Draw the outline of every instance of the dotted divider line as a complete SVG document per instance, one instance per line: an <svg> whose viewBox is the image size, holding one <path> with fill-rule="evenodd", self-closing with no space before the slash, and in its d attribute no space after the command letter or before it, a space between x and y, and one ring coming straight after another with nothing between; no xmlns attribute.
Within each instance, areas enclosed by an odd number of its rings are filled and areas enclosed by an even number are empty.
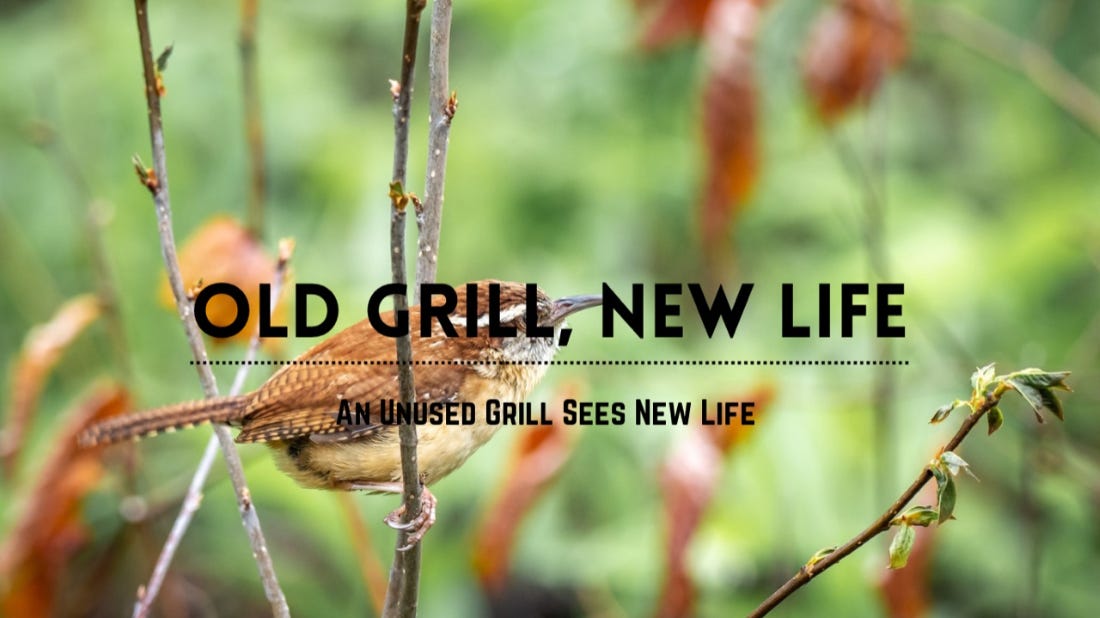
<svg viewBox="0 0 1100 618"><path fill-rule="evenodd" d="M824 359L780 360L743 359L739 360L724 359L712 360L699 359L677 360L542 360L518 361L447 359L431 360L411 360L413 366L470 365L548 365L571 366L909 366L910 360L832 360ZM362 365L392 366L402 364L398 360L343 359L271 360L260 359L256 360L221 360L189 361L192 366L201 364L211 366L238 365L263 366L302 365L325 366Z"/></svg>

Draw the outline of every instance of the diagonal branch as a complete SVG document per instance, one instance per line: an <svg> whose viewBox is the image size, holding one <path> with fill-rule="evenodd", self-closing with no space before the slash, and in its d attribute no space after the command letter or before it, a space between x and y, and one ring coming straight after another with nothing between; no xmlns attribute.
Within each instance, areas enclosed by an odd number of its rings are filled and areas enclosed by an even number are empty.
<svg viewBox="0 0 1100 618"><path fill-rule="evenodd" d="M418 237L418 252L416 272L417 288L415 292L415 303L420 301L420 284L435 282L437 270L447 153L451 123L457 108L457 97L449 88L449 46L452 10L452 0L435 0L433 4L429 56L429 140L423 208L417 211Z"/></svg>
<svg viewBox="0 0 1100 618"><path fill-rule="evenodd" d="M149 581L135 606L133 617L138 618L147 614L162 585L167 574L168 568L195 514L201 505L203 497L202 490L208 477L218 450L218 441L216 436L212 436L208 443L198 466L187 489L181 509L163 546ZM287 240L280 241L279 257L271 290L273 300L271 310L273 314L285 283L288 262L293 251L293 243ZM239 395L243 389L247 375L257 354L260 342L259 325L251 340L242 363L237 372L229 396Z"/></svg>
<svg viewBox="0 0 1100 618"><path fill-rule="evenodd" d="M162 255L170 285L205 395L212 398L218 395L216 381L209 366L207 354L188 299L184 291L176 250L171 215L164 135L161 115L159 73L154 64L148 18L148 0L134 0L143 65L143 70L153 161L152 170L140 169L142 181L152 192L156 210ZM237 499L240 512L260 574L264 589L275 616L289 616L289 610L283 593L279 585L244 475L242 465L233 440L226 426L215 425L213 429L221 447Z"/></svg>
<svg viewBox="0 0 1100 618"><path fill-rule="evenodd" d="M921 5L932 30L953 39L965 47L1023 75L1050 99L1095 136L1100 137L1100 96L1060 64L1049 50L1029 40L1018 37L967 11L938 5Z"/></svg>
<svg viewBox="0 0 1100 618"><path fill-rule="evenodd" d="M864 530L846 543L820 559L804 566L791 578L749 614L749 618L758 618L768 613L793 593L818 575L842 560L879 534L888 530L892 521L933 477L931 470L926 466L912 483L884 513ZM958 430L941 451L955 451L981 418L990 410L996 407L1007 388L1003 384L977 401L973 410L966 418Z"/></svg>

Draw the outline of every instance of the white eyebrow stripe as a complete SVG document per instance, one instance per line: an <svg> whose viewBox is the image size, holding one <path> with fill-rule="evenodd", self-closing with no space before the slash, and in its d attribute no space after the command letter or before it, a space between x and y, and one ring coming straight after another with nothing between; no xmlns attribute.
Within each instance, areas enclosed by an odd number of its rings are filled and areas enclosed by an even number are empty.
<svg viewBox="0 0 1100 618"><path fill-rule="evenodd" d="M510 322L523 315L526 311L526 305L516 305L499 313L499 324L505 324ZM453 325L465 327L468 321L465 318L456 316L448 318ZM486 313L479 317L477 323L477 327L488 327L490 315Z"/></svg>

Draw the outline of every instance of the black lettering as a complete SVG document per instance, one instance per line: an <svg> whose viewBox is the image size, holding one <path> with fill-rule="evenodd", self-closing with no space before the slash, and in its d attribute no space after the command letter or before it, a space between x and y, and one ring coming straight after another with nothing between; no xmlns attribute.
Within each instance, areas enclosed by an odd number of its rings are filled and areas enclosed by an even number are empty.
<svg viewBox="0 0 1100 618"><path fill-rule="evenodd" d="M351 424L351 412L350 403L345 399L340 399L339 410L337 415L336 422L339 425L347 425Z"/></svg>
<svg viewBox="0 0 1100 618"><path fill-rule="evenodd" d="M476 283L468 283L466 289L466 337L477 337L478 321L479 314L478 309L478 287Z"/></svg>
<svg viewBox="0 0 1100 618"><path fill-rule="evenodd" d="M680 315L680 306L675 303L669 303L668 295L682 295L682 285L678 283L659 283L654 285L655 301L654 316L655 322L654 335L659 338L683 337L683 328L679 326L668 326L667 321L668 317Z"/></svg>
<svg viewBox="0 0 1100 618"><path fill-rule="evenodd" d="M528 337L554 337L554 327L547 325L538 325L538 318L539 312L537 303L538 301L538 286L534 283L526 283L526 331Z"/></svg>
<svg viewBox="0 0 1100 618"><path fill-rule="evenodd" d="M889 296L896 294L901 296L904 292L904 283L885 283L879 285L877 291L877 332L879 337L905 337L905 326L892 326L889 322L890 316L902 316L902 304L890 304Z"/></svg>
<svg viewBox="0 0 1100 618"><path fill-rule="evenodd" d="M849 338L853 336L853 322L855 316L865 316L867 312L866 305L860 304L856 304L854 300L855 295L867 295L870 287L865 283L845 283L841 285L841 319L842 323L841 334L842 337Z"/></svg>
<svg viewBox="0 0 1100 618"><path fill-rule="evenodd" d="M395 312L396 322L393 326L381 321L380 307L383 299L390 295L406 295L406 288L405 284L390 283L380 287L373 293L368 301L367 313L370 324L381 335L389 337L401 337L409 332L407 312Z"/></svg>
<svg viewBox="0 0 1100 618"><path fill-rule="evenodd" d="M793 284L785 282L782 286L782 336L785 338L805 338L810 336L810 327L805 325L797 326L793 325Z"/></svg>
<svg viewBox="0 0 1100 618"><path fill-rule="evenodd" d="M713 303L708 303L700 284L692 283L688 286L708 337L712 337L717 327L719 318L723 322L730 338L734 337L754 285L750 283L740 285L734 305L731 308L722 285L718 286Z"/></svg>
<svg viewBox="0 0 1100 618"><path fill-rule="evenodd" d="M420 333L422 337L431 337L431 318L436 318L446 337L458 337L457 333L448 316L455 310L457 303L457 296L454 289L449 285L434 283L424 283L421 287L421 295L422 301L420 307ZM443 296L444 301L442 305L436 306L432 304L432 298L438 294Z"/></svg>
<svg viewBox="0 0 1100 618"><path fill-rule="evenodd" d="M829 283L821 283L819 286L819 337L829 337L831 332L830 317L831 287Z"/></svg>
<svg viewBox="0 0 1100 618"><path fill-rule="evenodd" d="M602 325L603 337L608 338L614 336L614 322L613 317L616 313L639 338L643 338L644 311L643 289L641 284L632 284L631 290L632 298L629 308L613 291L605 281L602 288L603 303L602 308Z"/></svg>
<svg viewBox="0 0 1100 618"><path fill-rule="evenodd" d="M249 307L247 298L244 292L234 285L228 283L218 282L201 288L195 300L195 317L197 325L203 332L212 337L222 338L231 337L239 333L247 323L249 315ZM236 306L236 317L229 325L219 326L212 323L207 315L207 306L211 299L218 294L228 295L234 302Z"/></svg>
<svg viewBox="0 0 1100 618"><path fill-rule="evenodd" d="M277 337L288 337L288 328L285 326L274 326L271 324L273 299L271 297L271 285L267 283L261 283L259 287L260 301L259 330L259 336L264 338Z"/></svg>
<svg viewBox="0 0 1100 618"><path fill-rule="evenodd" d="M311 283L295 284L295 326L296 336L303 337L309 337L322 336L329 332L336 323L339 313L338 304L333 292L323 285ZM325 304L325 315L321 323L311 327L307 322L307 297L311 295L321 298Z"/></svg>
<svg viewBox="0 0 1100 618"><path fill-rule="evenodd" d="M500 321L501 303L501 292L499 283L490 283L489 288L488 300L489 332L489 337L516 337L518 333L515 326L503 326Z"/></svg>

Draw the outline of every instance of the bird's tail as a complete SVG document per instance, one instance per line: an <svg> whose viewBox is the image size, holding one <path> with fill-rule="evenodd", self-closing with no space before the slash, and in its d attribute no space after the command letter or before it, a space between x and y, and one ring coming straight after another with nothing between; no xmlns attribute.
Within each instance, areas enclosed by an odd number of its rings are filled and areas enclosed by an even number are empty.
<svg viewBox="0 0 1100 618"><path fill-rule="evenodd" d="M78 439L80 445L86 447L112 443L128 439L150 437L162 432L171 432L206 423L220 423L227 424L241 419L247 408L248 396L232 396L186 402L165 406L142 412L115 417L88 427L80 435Z"/></svg>

